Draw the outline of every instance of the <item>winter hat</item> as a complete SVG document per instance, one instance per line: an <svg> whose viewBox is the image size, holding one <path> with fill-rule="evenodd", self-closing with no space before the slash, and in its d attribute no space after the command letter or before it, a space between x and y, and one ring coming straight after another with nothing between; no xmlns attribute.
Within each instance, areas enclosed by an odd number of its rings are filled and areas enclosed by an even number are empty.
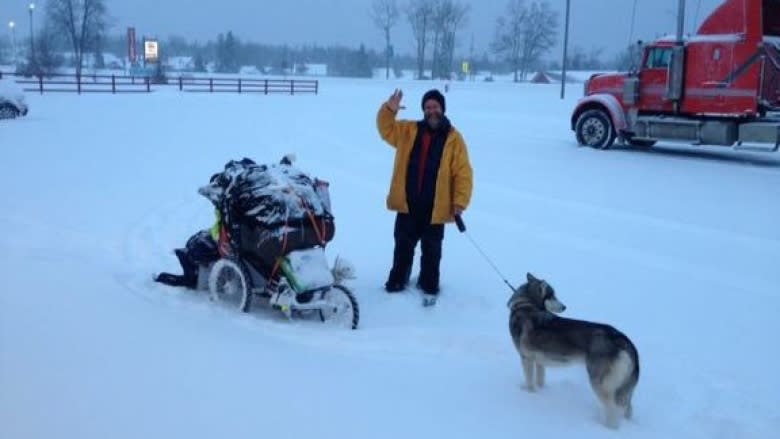
<svg viewBox="0 0 780 439"><path fill-rule="evenodd" d="M432 89L425 93L422 99L421 105L424 110L425 102L431 99L436 100L440 105L442 109L442 115L446 110L445 101L445 97L436 89Z"/></svg>

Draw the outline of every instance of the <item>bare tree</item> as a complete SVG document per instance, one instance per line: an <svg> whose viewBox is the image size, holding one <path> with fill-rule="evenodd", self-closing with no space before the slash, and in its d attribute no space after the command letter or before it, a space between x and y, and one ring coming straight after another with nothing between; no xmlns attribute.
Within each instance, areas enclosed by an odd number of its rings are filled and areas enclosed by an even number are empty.
<svg viewBox="0 0 780 439"><path fill-rule="evenodd" d="M391 59L393 55L391 41L391 29L397 24L399 16L399 12L396 0L374 0L372 7L371 16L376 26L383 32L385 39L386 76L386 79L389 79Z"/></svg>
<svg viewBox="0 0 780 439"><path fill-rule="evenodd" d="M636 44L632 44L618 54L612 62L610 67L618 70L619 71L632 71L638 69L642 56L642 42L638 41Z"/></svg>
<svg viewBox="0 0 780 439"><path fill-rule="evenodd" d="M598 70L603 68L603 63L601 60L603 49L601 48L593 48L590 52L586 52L585 49L580 46L574 46L567 58L567 65L570 70Z"/></svg>
<svg viewBox="0 0 780 439"><path fill-rule="evenodd" d="M416 45L417 71L417 79L422 79L424 75L425 60L425 56L430 33L433 26L434 0L411 0L407 8L407 17L411 26Z"/></svg>
<svg viewBox="0 0 780 439"><path fill-rule="evenodd" d="M8 40L11 40L4 35L0 35L0 64L4 64L7 62L6 59L11 60L14 56L13 52L12 43ZM7 59L4 55L8 53L9 57Z"/></svg>
<svg viewBox="0 0 780 439"><path fill-rule="evenodd" d="M58 49L61 45L62 41L60 37L52 30L50 25L47 24L37 33L35 47L36 47L35 60L31 60L29 64L35 71L29 72L35 75L50 77L58 68L64 64L63 56L58 53Z"/></svg>
<svg viewBox="0 0 780 439"><path fill-rule="evenodd" d="M539 62L542 55L554 47L557 38L558 26L558 13L552 9L548 0L532 2L528 10L528 16L523 31L523 43L521 51L521 75L524 80L526 75L531 67Z"/></svg>
<svg viewBox="0 0 780 439"><path fill-rule="evenodd" d="M440 78L449 78L453 64L454 58L454 50L456 46L456 35L461 26L465 23L467 15L470 9L469 5L457 2L453 0L436 0L433 14L434 50L433 69L432 76Z"/></svg>
<svg viewBox="0 0 780 439"><path fill-rule="evenodd" d="M491 46L494 53L505 58L511 66L514 74L514 82L519 82L519 73L521 66L521 53L523 46L523 41L525 34L525 24L528 19L529 10L525 5L522 0L510 0L506 9L505 15L498 18L495 36Z"/></svg>
<svg viewBox="0 0 780 439"><path fill-rule="evenodd" d="M84 54L89 52L99 40L99 37L105 33L107 26L107 11L105 0L48 0L47 5L47 15L52 27L66 35L74 51L76 70L76 74L80 76L83 65Z"/></svg>

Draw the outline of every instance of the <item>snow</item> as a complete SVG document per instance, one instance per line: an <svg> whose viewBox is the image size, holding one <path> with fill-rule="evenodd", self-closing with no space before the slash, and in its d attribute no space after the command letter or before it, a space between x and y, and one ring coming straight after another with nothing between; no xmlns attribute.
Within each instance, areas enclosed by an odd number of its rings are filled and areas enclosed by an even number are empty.
<svg viewBox="0 0 780 439"><path fill-rule="evenodd" d="M26 96L21 86L19 86L16 82L6 78L2 78L0 81L0 102L6 101L14 103L16 106L21 107L25 106L26 102Z"/></svg>
<svg viewBox="0 0 780 439"><path fill-rule="evenodd" d="M230 206L228 210L234 210L247 217L253 217L258 223L266 225L281 224L293 219L304 219L309 214L316 216L325 215L327 208L327 199L320 197L315 185L315 179L290 164L270 163L245 164L241 161L230 160L225 166L223 171L207 185L199 188L198 192L217 206L222 206L224 202L224 194L228 194Z"/></svg>
<svg viewBox="0 0 780 439"><path fill-rule="evenodd" d="M764 42L772 44L776 46L780 47L780 37L776 36L764 36L763 38Z"/></svg>
<svg viewBox="0 0 780 439"><path fill-rule="evenodd" d="M582 367L548 370L546 388L532 394L524 391L520 361L507 332L509 290L468 239L451 225L446 230L442 266L442 295L435 308L422 308L417 290L390 296L381 289L392 258L394 215L384 209L394 151L380 140L375 127L376 110L397 86L405 91L403 117L418 117L421 93L439 82L322 79L319 95L282 96L183 94L166 87L148 95L28 95L33 111L25 118L0 122L0 187L4 187L0 247L0 438L276 437L377 438L405 437L506 438L529 436L595 438L615 436L599 423L600 409ZM569 86L566 100L558 100L559 84L451 83L447 113L467 141L475 175L473 203L464 215L469 235L515 285L530 271L552 283L569 316L608 323L629 335L639 350L642 371L634 399L634 420L621 424L623 438L771 438L780 427L777 405L780 261L780 156L666 144L645 152L624 148L602 151L576 147L568 117L582 91ZM289 321L264 308L245 315L208 300L207 296L152 283L150 272L180 270L171 250L214 220L211 203L196 191L226 160L250 157L259 162L273 161L294 151L297 166L329 181L337 234L326 250L330 262L340 255L354 263L357 279L347 281L360 303L360 329L352 331L324 327L316 322Z"/></svg>
<svg viewBox="0 0 780 439"><path fill-rule="evenodd" d="M287 258L298 285L302 288L302 291L312 290L332 285L334 281L323 248L314 248L312 249L300 250L291 252Z"/></svg>
<svg viewBox="0 0 780 439"><path fill-rule="evenodd" d="M306 75L311 76L326 76L327 74L328 65L324 63L309 63L305 64L306 70Z"/></svg>
<svg viewBox="0 0 780 439"><path fill-rule="evenodd" d="M733 34L706 34L684 35L683 40L689 43L737 43L743 41L745 37L745 35L741 33L737 33ZM670 34L658 39L658 41L671 42L676 41L677 36L673 34Z"/></svg>
<svg viewBox="0 0 780 439"><path fill-rule="evenodd" d="M174 71L178 71L189 72L195 69L195 62L194 57L190 56L170 56L165 61L165 67Z"/></svg>

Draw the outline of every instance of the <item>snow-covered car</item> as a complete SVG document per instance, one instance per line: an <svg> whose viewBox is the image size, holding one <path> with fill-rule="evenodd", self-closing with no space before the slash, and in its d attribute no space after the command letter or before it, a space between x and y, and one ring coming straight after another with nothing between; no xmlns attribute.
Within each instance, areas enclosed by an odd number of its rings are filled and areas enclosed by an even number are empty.
<svg viewBox="0 0 780 439"><path fill-rule="evenodd" d="M12 80L8 78L2 78L0 81L0 119L4 119L15 118L21 115L23 116L27 114L29 109L26 102L25 93L21 87Z"/></svg>

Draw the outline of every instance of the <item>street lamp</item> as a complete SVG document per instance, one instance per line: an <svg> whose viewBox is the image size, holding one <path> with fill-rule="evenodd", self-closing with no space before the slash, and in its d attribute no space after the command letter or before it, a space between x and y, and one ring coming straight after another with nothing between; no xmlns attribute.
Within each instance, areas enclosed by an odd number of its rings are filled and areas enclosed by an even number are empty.
<svg viewBox="0 0 780 439"><path fill-rule="evenodd" d="M15 27L15 23L14 21L10 21L8 25L10 29L12 36L12 40L13 62L15 66L17 63L17 50L16 46Z"/></svg>
<svg viewBox="0 0 780 439"><path fill-rule="evenodd" d="M560 98L564 100L565 94L565 90L567 67L567 56L569 33L569 28L570 6L570 0L567 0L566 3L565 26L564 40L563 55L562 70L561 89L561 93Z"/></svg>
<svg viewBox="0 0 780 439"><path fill-rule="evenodd" d="M31 50L31 63L34 63L35 57L34 33L33 24L33 13L35 9L35 3L29 3L30 28Z"/></svg>

